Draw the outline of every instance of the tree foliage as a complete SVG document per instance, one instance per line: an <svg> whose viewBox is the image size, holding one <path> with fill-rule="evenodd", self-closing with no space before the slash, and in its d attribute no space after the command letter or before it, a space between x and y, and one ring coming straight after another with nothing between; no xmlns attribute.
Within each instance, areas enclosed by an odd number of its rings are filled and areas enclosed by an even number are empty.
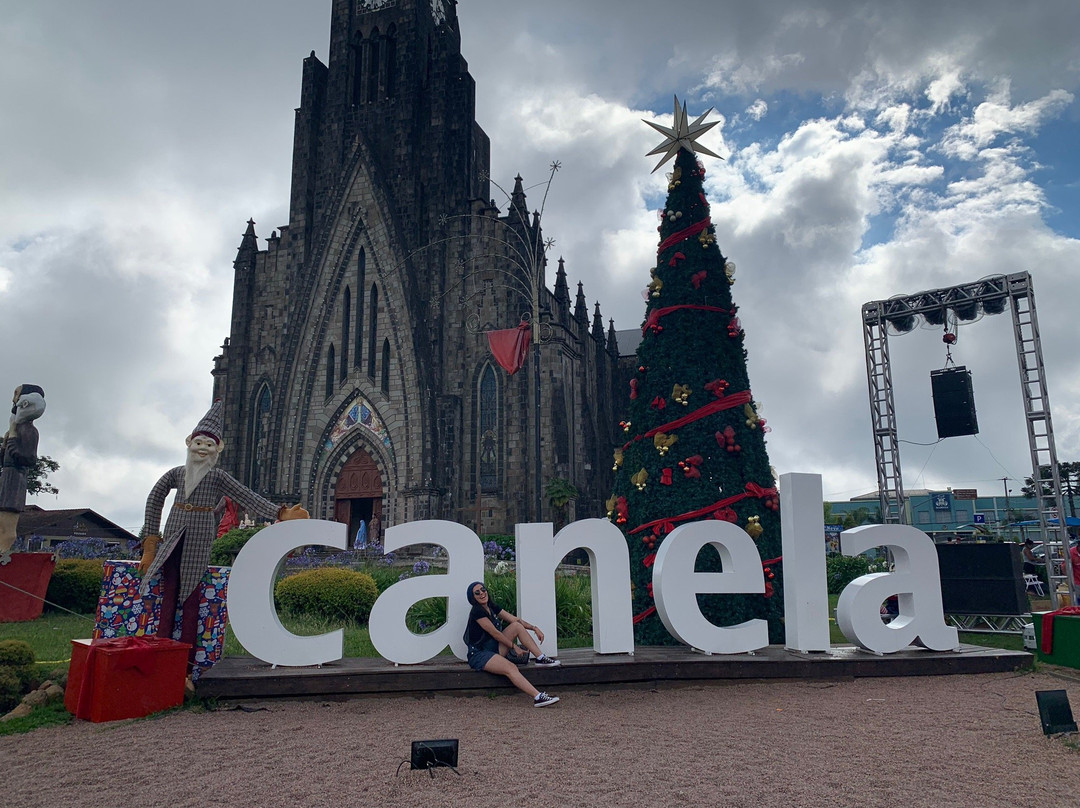
<svg viewBox="0 0 1080 808"><path fill-rule="evenodd" d="M841 514L833 514L831 504L826 501L823 505L824 524L840 524L846 530L865 524L878 521L867 507L861 506L849 512Z"/></svg>
<svg viewBox="0 0 1080 808"><path fill-rule="evenodd" d="M616 451L617 471L613 497L607 502L611 517L623 529L630 550L636 642L647 645L673 642L653 610L652 563L667 534L680 525L699 519L724 519L748 531L764 561L781 555L780 521L774 481L765 447L765 425L750 389L743 333L732 298L729 266L717 245L703 186L704 169L686 149L678 153L659 230L659 244L636 369L630 382L620 449ZM782 638L782 588L778 579L772 582L772 595L701 595L697 598L707 619L717 625L732 625L754 618L768 619L772 643ZM697 559L699 571L721 571L720 555L707 545Z"/></svg>
<svg viewBox="0 0 1080 808"><path fill-rule="evenodd" d="M59 470L59 464L48 456L40 455L33 466L27 471L27 495L48 494L58 495L59 490L49 482L48 475Z"/></svg>
<svg viewBox="0 0 1080 808"><path fill-rule="evenodd" d="M1080 493L1080 461L1058 462L1059 478L1062 490L1062 495L1065 501L1069 516L1076 517L1076 500ZM1045 484L1037 486L1035 480L1030 476L1025 478L1024 486L1020 490L1025 497L1038 498L1052 496L1051 486ZM1050 473L1050 466L1042 465L1039 472L1040 477L1047 477Z"/></svg>

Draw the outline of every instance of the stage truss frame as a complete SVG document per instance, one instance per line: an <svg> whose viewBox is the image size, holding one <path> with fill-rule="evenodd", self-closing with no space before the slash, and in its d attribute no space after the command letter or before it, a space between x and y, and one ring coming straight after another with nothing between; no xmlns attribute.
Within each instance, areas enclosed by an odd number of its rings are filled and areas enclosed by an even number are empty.
<svg viewBox="0 0 1080 808"><path fill-rule="evenodd" d="M1061 527L1065 514L1031 275L1027 272L993 276L974 282L864 303L862 312L867 374L881 516L884 523L907 524L888 344L889 323L901 334L911 330L919 316L937 316L946 322L950 312L1002 314L1007 306L1011 312L1032 468L1032 477L1040 492L1038 515L1040 535L1046 557L1052 607L1059 608L1059 588L1076 604L1077 588L1073 585L1072 566L1067 544L1067 531ZM961 320L974 318L962 315Z"/></svg>

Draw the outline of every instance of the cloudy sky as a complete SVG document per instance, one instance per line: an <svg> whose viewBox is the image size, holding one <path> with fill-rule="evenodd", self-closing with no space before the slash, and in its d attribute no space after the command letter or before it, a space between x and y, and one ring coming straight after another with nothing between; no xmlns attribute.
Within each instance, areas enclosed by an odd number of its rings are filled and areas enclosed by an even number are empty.
<svg viewBox="0 0 1080 808"><path fill-rule="evenodd" d="M821 473L827 498L844 499L876 488L860 316L864 302L1025 270L1033 274L1059 458L1080 460L1080 362L1076 332L1080 260L1080 161L1075 150L1080 112L1080 6L1068 0L879 3L691 0L598 2L587 0L460 0L463 51L477 84L477 119L492 139L492 177L508 189L519 171L528 186L544 181L550 161L561 161L543 220L571 276L622 330L640 325L666 182L647 153L659 140L640 118L669 122L674 92L695 116L712 106L718 125L702 141L726 160L704 159L720 249L739 267L734 291L747 333L752 387L771 426L770 457L777 470ZM233 257L249 216L262 238L287 221L293 110L299 103L301 60L311 51L327 59L330 0L0 2L0 389L31 381L47 390L40 449L61 463L58 497L37 498L42 507L92 507L127 528L137 529L146 495L159 473L183 459L183 441L210 401L212 359L228 332ZM1018 489L1030 466L1010 320L1003 315L961 325L953 359L972 370L981 433L936 442L928 374L945 363L940 329L922 329L890 340L905 487L974 487L987 494ZM544 188L533 187L529 201L538 206Z"/></svg>

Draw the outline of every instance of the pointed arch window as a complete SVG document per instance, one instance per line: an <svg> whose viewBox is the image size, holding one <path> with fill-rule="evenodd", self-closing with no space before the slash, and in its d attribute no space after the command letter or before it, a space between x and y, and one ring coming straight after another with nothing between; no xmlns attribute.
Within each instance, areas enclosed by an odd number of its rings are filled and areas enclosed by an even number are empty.
<svg viewBox="0 0 1080 808"><path fill-rule="evenodd" d="M370 290L369 301L369 322L368 326L369 330L368 351L368 376L372 379L376 377L377 325L378 301L378 287L373 283Z"/></svg>
<svg viewBox="0 0 1080 808"><path fill-rule="evenodd" d="M331 343L328 347L326 357L325 392L325 398L330 399L334 392L335 386L334 382L335 376L335 346Z"/></svg>
<svg viewBox="0 0 1080 808"><path fill-rule="evenodd" d="M367 42L368 50L368 57L365 70L367 79L366 101L370 103L378 100L382 46L381 38L378 28L375 28Z"/></svg>
<svg viewBox="0 0 1080 808"><path fill-rule="evenodd" d="M396 50L396 27L392 24L388 29L383 44L382 53L384 68L384 77L383 86L386 98L391 98L395 96L397 79Z"/></svg>
<svg viewBox="0 0 1080 808"><path fill-rule="evenodd" d="M352 315L351 308L351 294L350 287L346 286L344 292L342 319L342 345L340 363L340 380L344 381L347 376L349 365L350 331Z"/></svg>
<svg viewBox="0 0 1080 808"><path fill-rule="evenodd" d="M362 350L364 335L363 327L364 317L364 291L366 267L366 255L364 247L360 247L357 256L357 278L356 282L357 290L355 335L354 366L361 367Z"/></svg>
<svg viewBox="0 0 1080 808"><path fill-rule="evenodd" d="M478 387L477 405L477 452L479 472L479 480L481 492L494 492L498 490L498 462L501 451L499 428L500 393L497 376L491 364L486 364L480 375Z"/></svg>
<svg viewBox="0 0 1080 808"><path fill-rule="evenodd" d="M251 422L251 451L249 475L249 484L251 489L257 492L265 492L269 490L269 439L272 396L268 384L264 382L255 398Z"/></svg>
<svg viewBox="0 0 1080 808"><path fill-rule="evenodd" d="M381 373L381 389L384 394L389 394L390 382L390 344L388 339L384 339L382 350Z"/></svg>
<svg viewBox="0 0 1080 808"><path fill-rule="evenodd" d="M368 43L357 34L352 47L352 56L353 60L352 71L352 101L354 105L363 103L366 84L366 68L368 57Z"/></svg>

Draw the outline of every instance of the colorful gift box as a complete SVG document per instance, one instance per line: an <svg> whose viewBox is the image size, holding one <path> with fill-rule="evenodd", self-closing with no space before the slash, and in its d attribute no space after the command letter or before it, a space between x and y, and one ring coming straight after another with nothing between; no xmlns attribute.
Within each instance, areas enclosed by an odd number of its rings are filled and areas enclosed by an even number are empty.
<svg viewBox="0 0 1080 808"><path fill-rule="evenodd" d="M1066 607L1054 612L1033 612L1032 616L1036 638L1036 658L1041 662L1073 668L1080 669L1080 610L1076 607Z"/></svg>
<svg viewBox="0 0 1080 808"><path fill-rule="evenodd" d="M78 718L98 722L144 717L153 713L179 706L183 703L187 663L190 646L173 640L155 637L128 637L105 640L76 639L72 641L72 654L65 696L65 708Z"/></svg>
<svg viewBox="0 0 1080 808"><path fill-rule="evenodd" d="M152 577L147 595L140 597L139 588L142 580L139 574L137 561L112 560L105 562L103 588L99 600L93 637L107 639L126 636L147 636L156 634L159 620L162 589L160 576ZM199 618L197 628L195 663L192 676L194 681L222 657L227 620L227 590L230 568L211 566L200 583ZM178 640L181 630L182 608L178 607L172 637Z"/></svg>

